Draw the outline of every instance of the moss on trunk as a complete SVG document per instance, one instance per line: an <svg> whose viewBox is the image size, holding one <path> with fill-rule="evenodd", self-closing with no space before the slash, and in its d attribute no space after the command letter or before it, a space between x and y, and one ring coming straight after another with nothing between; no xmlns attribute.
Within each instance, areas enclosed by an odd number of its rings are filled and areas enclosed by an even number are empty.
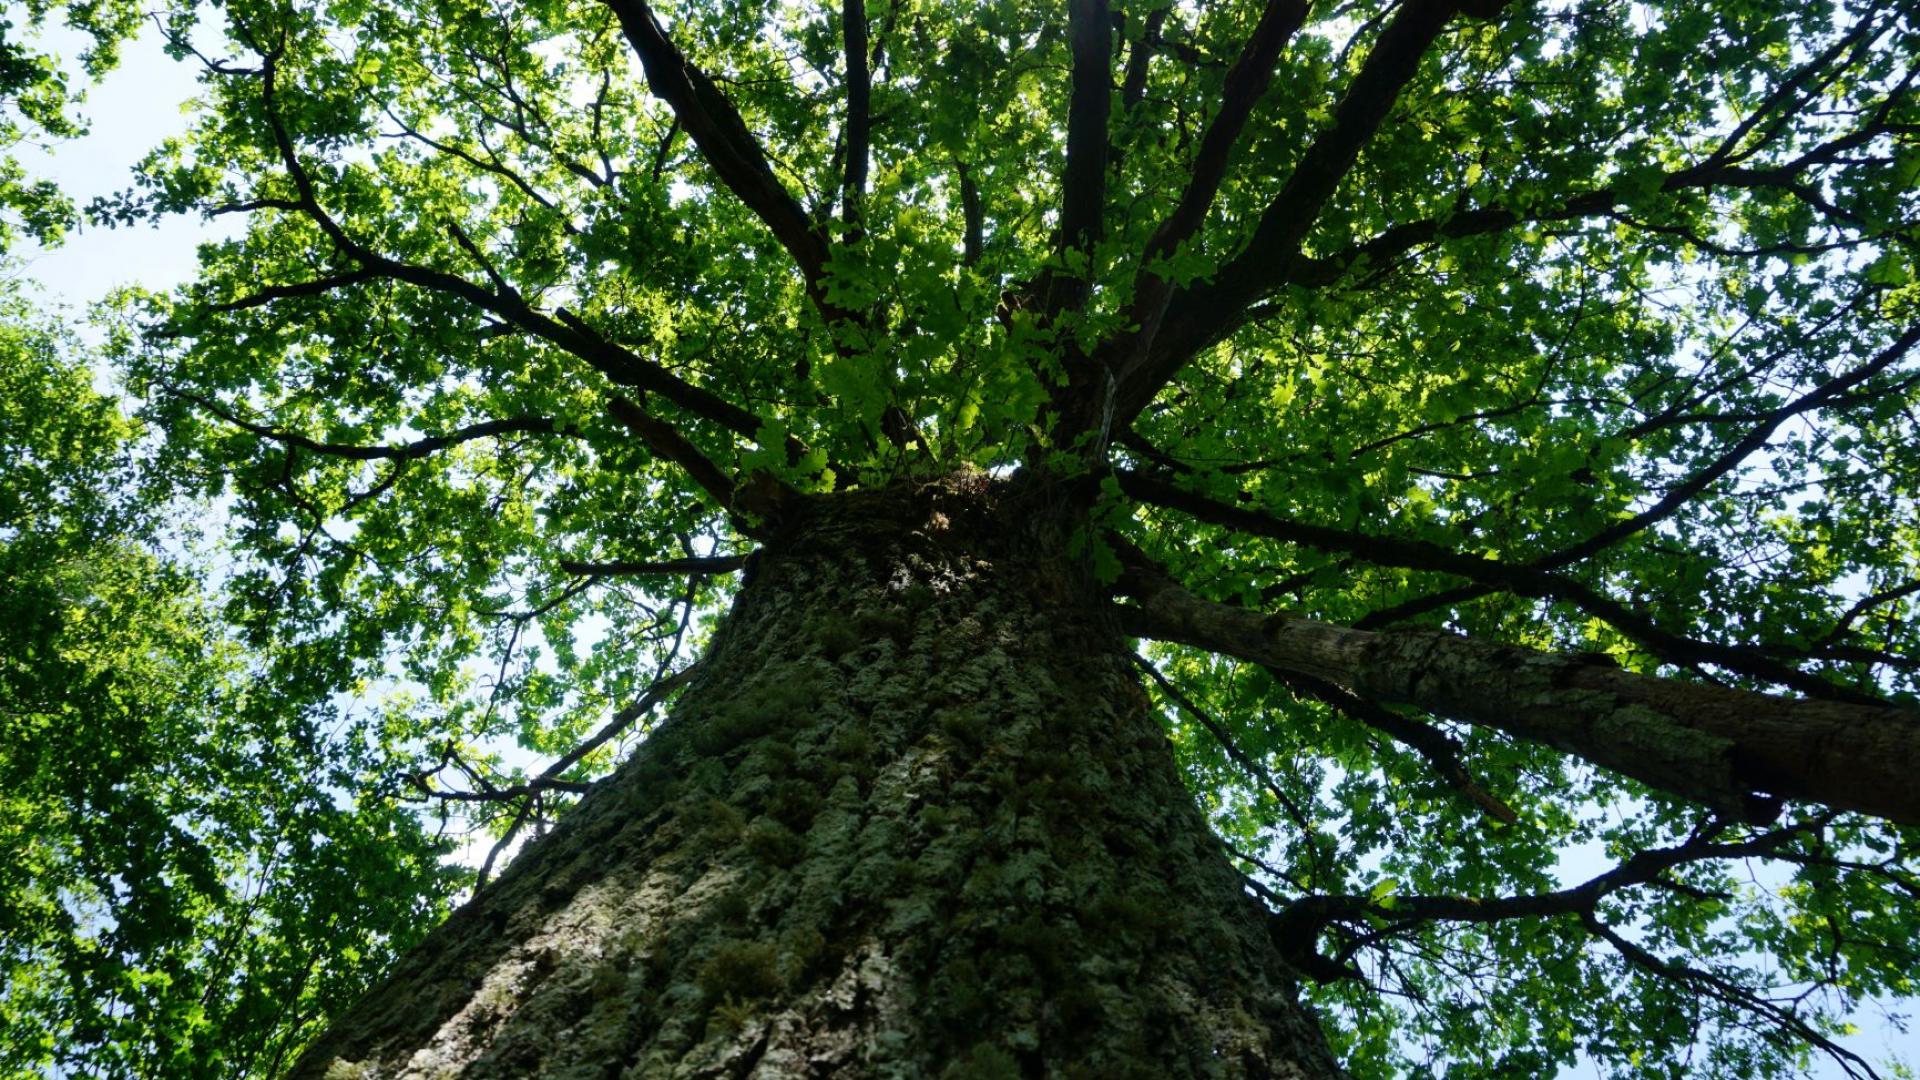
<svg viewBox="0 0 1920 1080"><path fill-rule="evenodd" d="M337 1025L295 1070L298 1077L1031 1076L1337 1076L1316 1025L1297 1002L1263 926L1194 806L1125 658L1107 606L1071 562L1044 491L1015 497L978 479L807 501L757 560L707 659L667 723L609 780Z"/></svg>

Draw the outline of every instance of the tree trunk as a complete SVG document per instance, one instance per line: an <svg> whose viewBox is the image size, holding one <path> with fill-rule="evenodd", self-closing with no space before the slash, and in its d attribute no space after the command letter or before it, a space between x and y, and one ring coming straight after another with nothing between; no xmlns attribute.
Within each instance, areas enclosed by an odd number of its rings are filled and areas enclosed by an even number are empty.
<svg viewBox="0 0 1920 1080"><path fill-rule="evenodd" d="M804 500L750 567L739 597L671 717L622 768L327 1033L294 1070L299 1077L1253 1076L1334 1077L1341 1075L1266 935L1263 913L1247 898L1188 793L1127 661L1107 603L1066 554L1064 518L1036 488L1021 495L978 478Z"/></svg>

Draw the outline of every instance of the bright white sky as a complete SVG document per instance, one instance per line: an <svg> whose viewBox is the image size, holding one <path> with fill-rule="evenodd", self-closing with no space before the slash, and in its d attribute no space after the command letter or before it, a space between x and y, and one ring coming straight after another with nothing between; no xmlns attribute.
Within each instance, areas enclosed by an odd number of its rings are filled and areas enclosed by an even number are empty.
<svg viewBox="0 0 1920 1080"><path fill-rule="evenodd" d="M130 186L132 167L161 140L183 131L190 117L183 105L198 93L196 65L169 60L158 47L158 35L151 30L124 50L122 67L90 91L82 113L91 124L88 136L43 152L23 147L18 154L31 175L53 178L81 205ZM115 229L84 226L54 251L34 251L24 243L20 248L25 276L39 286L44 303L68 306L78 328L80 313L118 287L135 284L162 291L193 278L196 244L223 236L239 222L205 222L195 218L172 218L158 224ZM1856 1019L1863 1031L1847 1043L1876 1064L1891 1057L1920 1064L1920 1032L1901 1032L1869 1004ZM1561 861L1569 885L1608 868L1598 850L1571 852ZM42 45L70 60L85 46L85 38L56 28L47 34ZM1837 1066L1819 1058L1811 1076L1823 1080L1844 1076ZM1598 1075L1588 1067L1562 1073L1562 1080ZM24 23L13 3L4 5L16 28ZM477 863L485 845L464 854Z"/></svg>

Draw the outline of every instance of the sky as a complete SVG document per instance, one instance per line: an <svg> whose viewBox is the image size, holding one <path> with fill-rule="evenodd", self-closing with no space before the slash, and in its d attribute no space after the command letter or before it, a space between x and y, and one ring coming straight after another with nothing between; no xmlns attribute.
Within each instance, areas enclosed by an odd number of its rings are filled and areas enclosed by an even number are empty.
<svg viewBox="0 0 1920 1080"><path fill-rule="evenodd" d="M125 49L123 66L90 91L80 113L90 122L87 136L53 147L49 153L23 146L18 155L29 174L54 179L79 205L130 187L132 167L166 136L184 130L190 120L182 105L198 92L195 67L169 59L157 48L157 33L151 31ZM137 284L158 290L189 281L196 271L195 245L221 235L220 226L194 218L173 217L154 224L111 229L85 225L56 249L35 251L30 244L21 244L24 275L39 285L46 297L82 310L121 286ZM55 27L43 37L44 46L69 61L85 46L87 38Z"/></svg>
<svg viewBox="0 0 1920 1080"><path fill-rule="evenodd" d="M183 131L192 117L186 105L198 92L196 65L169 60L158 47L158 34L151 30L124 49L122 66L89 92L81 113L90 122L88 135L43 152L23 146L18 153L29 174L54 179L80 205L129 187L132 167L164 138ZM196 245L223 236L239 222L174 217L149 225L114 228L84 225L54 250L35 250L27 242L20 245L23 275L39 287L42 302L67 307L83 337L91 336L80 321L81 312L119 287L136 284L159 291L190 281L196 269ZM1920 1064L1920 1032L1901 1032L1887 1022L1881 1011L1869 1003L1856 1018L1862 1029L1847 1045L1877 1063L1891 1055ZM1608 868L1597 851L1568 852L1561 867L1569 885ZM85 45L86 38L54 28L44 37L42 46L71 60ZM1809 1075L1824 1080L1845 1075L1823 1058ZM477 864L487 844L477 839L461 856ZM1561 1074L1564 1080L1597 1075L1589 1066Z"/></svg>

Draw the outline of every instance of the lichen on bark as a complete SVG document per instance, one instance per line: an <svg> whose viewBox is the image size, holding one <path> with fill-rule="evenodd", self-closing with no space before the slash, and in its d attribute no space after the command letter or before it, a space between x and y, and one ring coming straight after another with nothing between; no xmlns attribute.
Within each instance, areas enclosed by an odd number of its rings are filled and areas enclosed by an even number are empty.
<svg viewBox="0 0 1920 1080"><path fill-rule="evenodd" d="M1040 493L964 478L887 491L816 498L797 506L763 552L674 714L619 771L327 1034L295 1072L305 1077L1008 1076L1338 1076L1315 1022L1298 1003L1263 924L1182 783L1098 590L1066 552L1065 527Z"/></svg>

